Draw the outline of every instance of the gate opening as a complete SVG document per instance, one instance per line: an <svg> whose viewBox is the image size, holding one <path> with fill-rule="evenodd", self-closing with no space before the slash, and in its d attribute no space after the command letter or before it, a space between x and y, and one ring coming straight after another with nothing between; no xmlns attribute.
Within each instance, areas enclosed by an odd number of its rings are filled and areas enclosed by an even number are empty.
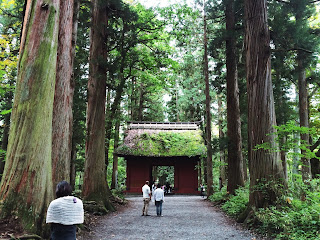
<svg viewBox="0 0 320 240"><path fill-rule="evenodd" d="M152 166L152 182L156 184L160 184L161 188L164 190L165 194L172 194L174 193L175 173L174 166Z"/></svg>

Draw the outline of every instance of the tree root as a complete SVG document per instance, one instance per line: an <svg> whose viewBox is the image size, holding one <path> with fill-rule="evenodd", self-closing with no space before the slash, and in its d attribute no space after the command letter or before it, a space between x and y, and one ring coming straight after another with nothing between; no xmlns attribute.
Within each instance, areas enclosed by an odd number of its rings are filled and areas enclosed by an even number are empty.
<svg viewBox="0 0 320 240"><path fill-rule="evenodd" d="M9 235L11 240L34 240L41 239L43 238L38 235L34 234L29 234L15 237L13 234L7 234Z"/></svg>

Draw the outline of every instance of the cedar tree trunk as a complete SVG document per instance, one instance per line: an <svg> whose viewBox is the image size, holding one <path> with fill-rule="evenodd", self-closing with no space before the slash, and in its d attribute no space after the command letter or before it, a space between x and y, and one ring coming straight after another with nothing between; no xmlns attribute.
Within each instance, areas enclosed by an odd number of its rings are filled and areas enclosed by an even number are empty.
<svg viewBox="0 0 320 240"><path fill-rule="evenodd" d="M219 180L220 190L225 184L227 179L226 177L227 173L226 168L225 154L225 150L221 143L218 145L220 145L219 150L220 148L220 176ZM220 95L218 98L218 118L219 134L219 138L220 140L224 139L225 135L223 131L223 116L222 101Z"/></svg>
<svg viewBox="0 0 320 240"><path fill-rule="evenodd" d="M299 111L300 123L300 127L309 127L308 106L308 98L307 83L305 70L303 66L302 59L300 59L300 55L298 51L298 73L299 101ZM301 170L303 182L308 180L311 179L311 174L310 159L306 157L301 157L301 162L302 166ZM307 134L301 134L300 139L301 137L301 144L306 144L304 145L309 146L309 134L305 133ZM301 149L301 152L302 156L306 154L305 150Z"/></svg>
<svg viewBox="0 0 320 240"><path fill-rule="evenodd" d="M227 0L226 5L225 13L226 17L226 29L227 33L226 44L226 59L227 77L226 75L227 83L227 125L228 147L228 185L227 189L230 194L234 194L236 189L240 186L244 186L244 181L242 149L241 126L240 114L239 97L238 78L236 57L235 48L235 44L234 29L235 25L234 6L234 0Z"/></svg>
<svg viewBox="0 0 320 240"><path fill-rule="evenodd" d="M12 114L7 155L7 160L0 188L0 197L2 204L1 213L2 217L13 216L17 215L22 222L24 228L42 235L45 225L46 209L53 197L52 184L51 159L52 143L52 117L56 72L59 18L59 0L53 0L44 2L39 0L29 1L27 3L20 49L20 57L18 67L18 72L17 83Z"/></svg>
<svg viewBox="0 0 320 240"><path fill-rule="evenodd" d="M266 149L256 149L257 144L269 143L272 149L276 149L275 130L273 126L276 125L276 121L274 103L271 75L270 42L269 31L267 21L267 0L245 0L246 38L246 60L247 80L248 102L248 150L250 178L250 192L249 203L251 207L260 208L274 203L278 196L275 190L275 183L284 183L284 176L279 154L279 152ZM266 180L270 187L265 187ZM257 189L258 184L261 188Z"/></svg>
<svg viewBox="0 0 320 240"><path fill-rule="evenodd" d="M206 142L207 148L207 195L208 197L213 194L213 171L212 156L211 135L211 113L210 109L211 109L210 99L209 78L208 63L207 42L207 23L205 11L204 12L204 17L203 15L204 21L204 69L205 83L206 105L206 138L207 144Z"/></svg>
<svg viewBox="0 0 320 240"><path fill-rule="evenodd" d="M107 20L107 3L96 0L92 1L92 16L91 39L90 51L89 70L88 93L87 120L86 119L87 131L86 149L85 156L86 156L84 178L82 193L85 200L92 200L102 204L109 209L114 209L109 200L109 190L106 177L105 156L105 114L106 92L106 68L105 63L107 55L105 40L107 36L106 32Z"/></svg>
<svg viewBox="0 0 320 240"><path fill-rule="evenodd" d="M71 158L70 176L70 184L73 190L75 190L76 178L76 163L77 151L76 144L73 143L72 145Z"/></svg>
<svg viewBox="0 0 320 240"><path fill-rule="evenodd" d="M112 179L111 188L114 189L118 188L118 155L114 152L113 155L113 164L112 175ZM118 118L116 121L115 127L114 142L114 151L118 148L119 141L119 137L120 121Z"/></svg>
<svg viewBox="0 0 320 240"><path fill-rule="evenodd" d="M71 149L71 153L70 180L70 186L71 184L73 190L75 190L76 172L76 165L77 153L76 142L75 144L72 132L73 134L73 120L72 123L72 130L71 135L72 135L71 139L72 143L71 142L72 147ZM80 4L80 0L74 0L73 17L73 26L72 39L73 45L72 52L73 50L73 55L75 58L76 48L77 36L78 26L79 14ZM72 79L73 85L74 83L74 73L73 71ZM73 92L74 94L74 90L73 88Z"/></svg>
<svg viewBox="0 0 320 240"><path fill-rule="evenodd" d="M52 136L52 176L54 189L58 182L65 180L70 182L70 178L72 134L72 123L73 119L72 112L73 96L74 92L73 73L74 45L73 32L74 20L73 22L74 10L74 0L70 0L68 1L62 1L60 5L59 30L58 47L56 78L55 92L53 110L53 118L52 127L53 131Z"/></svg>
<svg viewBox="0 0 320 240"><path fill-rule="evenodd" d="M288 175L287 162L287 158L286 156L287 154L285 150L281 150L280 153L281 159L284 175L286 182L288 179ZM286 139L284 136L281 140L280 138L280 144L284 144L286 140Z"/></svg>

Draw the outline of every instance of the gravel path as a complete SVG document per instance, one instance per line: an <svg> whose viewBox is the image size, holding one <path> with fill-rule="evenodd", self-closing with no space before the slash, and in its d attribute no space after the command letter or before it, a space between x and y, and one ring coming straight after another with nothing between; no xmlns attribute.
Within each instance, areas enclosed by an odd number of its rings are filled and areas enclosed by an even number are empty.
<svg viewBox="0 0 320 240"><path fill-rule="evenodd" d="M173 240L197 240L201 239L212 240L224 240L228 239L237 240L246 240L257 239L248 231L244 230L232 220L226 217L216 208L199 196L171 196L165 197L165 201L163 204L163 217L157 217L154 202L150 202L149 213L152 216L141 216L143 203L141 196L137 197L127 197L130 202L128 207L124 211L113 213L102 218L91 232L87 233L83 236L78 236L78 240L84 240L88 239L93 240L107 239L122 240L148 240L146 239L164 240L168 239Z"/></svg>

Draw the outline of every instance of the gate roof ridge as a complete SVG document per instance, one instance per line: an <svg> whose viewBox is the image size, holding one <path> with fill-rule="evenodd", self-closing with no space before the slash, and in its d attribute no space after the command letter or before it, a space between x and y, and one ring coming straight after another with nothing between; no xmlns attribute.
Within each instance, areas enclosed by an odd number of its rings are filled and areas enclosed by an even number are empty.
<svg viewBox="0 0 320 240"><path fill-rule="evenodd" d="M131 129L150 129L169 130L198 130L200 125L201 121L193 122L144 122L132 121L128 121L128 130Z"/></svg>

